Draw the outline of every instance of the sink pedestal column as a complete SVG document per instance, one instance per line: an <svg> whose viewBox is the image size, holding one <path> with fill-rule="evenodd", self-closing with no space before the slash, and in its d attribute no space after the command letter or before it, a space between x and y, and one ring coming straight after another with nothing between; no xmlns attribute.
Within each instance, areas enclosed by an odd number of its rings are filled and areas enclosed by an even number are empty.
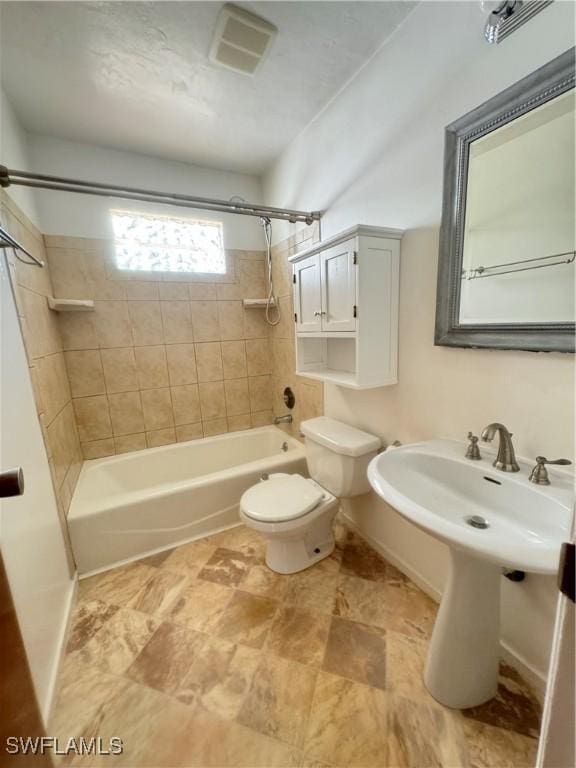
<svg viewBox="0 0 576 768"><path fill-rule="evenodd" d="M450 571L431 639L424 678L427 689L436 700L448 707L462 709L479 705L494 697L497 691L500 650L500 595L501 567L451 548L450 553Z"/></svg>

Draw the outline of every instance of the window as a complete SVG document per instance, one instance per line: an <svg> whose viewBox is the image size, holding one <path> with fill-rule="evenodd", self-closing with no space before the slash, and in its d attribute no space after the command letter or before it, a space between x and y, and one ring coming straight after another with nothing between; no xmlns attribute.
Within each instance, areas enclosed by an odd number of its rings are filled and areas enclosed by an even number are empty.
<svg viewBox="0 0 576 768"><path fill-rule="evenodd" d="M196 220L124 211L111 211L112 218L117 268L123 270L202 273L226 274L226 260L223 245L222 226L219 222Z"/></svg>

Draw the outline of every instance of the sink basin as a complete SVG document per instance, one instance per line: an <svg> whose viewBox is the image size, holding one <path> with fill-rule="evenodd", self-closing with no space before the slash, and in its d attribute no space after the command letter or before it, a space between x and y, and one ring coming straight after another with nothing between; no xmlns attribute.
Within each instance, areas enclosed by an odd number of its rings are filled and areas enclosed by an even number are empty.
<svg viewBox="0 0 576 768"><path fill-rule="evenodd" d="M449 545L450 569L430 644L424 679L429 692L444 705L460 709L479 705L496 695L500 652L500 586L503 567L537 573L554 574L558 568L561 543L569 537L574 495L573 473L563 470L550 471L551 486L536 486L527 480L534 462L519 461L520 473L505 473L492 467L496 450L481 446L482 460L465 459L466 443L448 440L433 440L392 449L375 457L368 466L368 479L375 492L410 522Z"/></svg>
<svg viewBox="0 0 576 768"><path fill-rule="evenodd" d="M573 498L573 477L570 471L551 472L551 486L538 486L527 481L533 463L519 462L521 470L517 473L505 473L491 467L495 452L482 446L483 459L475 462L465 458L466 445L458 441L434 440L405 446L382 453L373 459L368 468L368 478L375 491L411 522L447 543L502 566L531 572L554 573L558 570L560 545L568 536ZM482 517L489 527L479 529L470 524L470 518Z"/></svg>

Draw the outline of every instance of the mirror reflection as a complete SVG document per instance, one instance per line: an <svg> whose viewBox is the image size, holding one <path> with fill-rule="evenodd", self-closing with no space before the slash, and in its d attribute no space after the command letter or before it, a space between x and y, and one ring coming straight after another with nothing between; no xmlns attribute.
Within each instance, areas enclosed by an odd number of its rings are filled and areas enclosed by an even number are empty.
<svg viewBox="0 0 576 768"><path fill-rule="evenodd" d="M560 323L573 322L575 313L575 118L575 93L571 90L474 141L470 145L467 181L461 281L460 324Z"/></svg>

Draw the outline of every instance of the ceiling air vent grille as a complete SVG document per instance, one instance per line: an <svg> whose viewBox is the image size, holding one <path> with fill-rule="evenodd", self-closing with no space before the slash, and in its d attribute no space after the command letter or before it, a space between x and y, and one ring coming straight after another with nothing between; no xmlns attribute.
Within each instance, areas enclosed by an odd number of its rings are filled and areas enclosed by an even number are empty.
<svg viewBox="0 0 576 768"><path fill-rule="evenodd" d="M230 4L225 4L219 15L214 37L211 47L209 57L212 62L244 74L253 75L268 52L277 33L277 29L268 22L240 7Z"/></svg>

